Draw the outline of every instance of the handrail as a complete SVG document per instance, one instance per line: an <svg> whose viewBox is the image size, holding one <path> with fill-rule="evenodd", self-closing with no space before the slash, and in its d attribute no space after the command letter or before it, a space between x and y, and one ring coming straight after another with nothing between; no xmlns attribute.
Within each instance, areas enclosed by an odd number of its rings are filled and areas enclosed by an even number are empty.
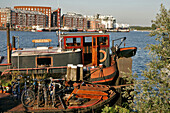
<svg viewBox="0 0 170 113"><path fill-rule="evenodd" d="M0 64L0 66L8 66L13 64L10 63L6 63L8 64Z"/></svg>
<svg viewBox="0 0 170 113"><path fill-rule="evenodd" d="M1 76L2 76L7 73L10 73L6 71L26 71L26 74L28 74L28 71L31 70L39 70L46 69L48 74L49 70L50 69L54 69L67 68L67 66L61 66L57 67L51 67L37 68L27 68L13 69L7 69L2 72Z"/></svg>

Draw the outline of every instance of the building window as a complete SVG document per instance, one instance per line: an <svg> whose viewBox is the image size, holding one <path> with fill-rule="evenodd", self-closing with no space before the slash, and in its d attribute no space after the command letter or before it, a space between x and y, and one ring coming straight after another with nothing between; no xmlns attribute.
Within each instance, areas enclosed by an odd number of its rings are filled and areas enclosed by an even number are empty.
<svg viewBox="0 0 170 113"><path fill-rule="evenodd" d="M98 45L108 45L108 37L98 37Z"/></svg>

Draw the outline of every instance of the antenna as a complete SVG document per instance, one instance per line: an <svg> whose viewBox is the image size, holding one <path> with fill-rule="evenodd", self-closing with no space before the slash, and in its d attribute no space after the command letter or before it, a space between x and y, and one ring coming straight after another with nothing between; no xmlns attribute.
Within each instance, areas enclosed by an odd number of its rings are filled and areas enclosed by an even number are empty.
<svg viewBox="0 0 170 113"><path fill-rule="evenodd" d="M57 0L58 7L59 9L59 0Z"/></svg>

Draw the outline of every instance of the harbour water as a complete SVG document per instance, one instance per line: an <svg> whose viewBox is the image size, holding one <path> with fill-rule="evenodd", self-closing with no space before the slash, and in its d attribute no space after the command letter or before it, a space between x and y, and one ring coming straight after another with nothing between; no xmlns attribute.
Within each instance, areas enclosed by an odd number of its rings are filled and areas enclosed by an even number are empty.
<svg viewBox="0 0 170 113"><path fill-rule="evenodd" d="M150 61L150 56L148 55L149 51L143 49L148 45L146 44L154 44L157 42L153 39L156 37L152 37L148 36L149 32L136 32L132 31L130 32L110 32L110 46L112 42L111 40L118 39L116 38L126 37L126 39L125 43L126 47L129 47L134 46L138 48L136 55L132 57L133 61L132 70L133 74L135 72L139 75L141 74L141 70L143 70L146 68L145 64ZM57 46L58 42L58 37L56 34L56 32L29 32L15 31L11 31L10 34L10 40L12 44L12 36L19 36L19 42L20 48L34 47L33 46L35 45L32 43L32 39L52 39L52 42L49 44L52 46ZM7 34L6 31L0 31L0 56L6 56L6 35ZM119 41L114 42L118 44L121 42ZM124 42L122 45L123 48L124 44Z"/></svg>

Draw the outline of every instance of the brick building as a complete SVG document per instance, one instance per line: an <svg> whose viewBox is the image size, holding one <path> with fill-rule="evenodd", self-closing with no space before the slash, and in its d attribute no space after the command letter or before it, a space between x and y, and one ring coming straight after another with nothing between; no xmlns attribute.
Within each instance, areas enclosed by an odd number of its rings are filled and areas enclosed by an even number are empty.
<svg viewBox="0 0 170 113"><path fill-rule="evenodd" d="M14 6L14 9L26 10L31 11L35 11L40 12L46 15L48 17L45 18L45 22L46 22L45 26L50 28L51 26L51 7L47 7L35 6Z"/></svg>
<svg viewBox="0 0 170 113"><path fill-rule="evenodd" d="M17 9L15 9L10 12L12 12L11 15L12 19L11 17L11 23L12 27L25 27L40 26L41 28L45 27L45 18L46 18L45 14L35 11L25 11Z"/></svg>
<svg viewBox="0 0 170 113"><path fill-rule="evenodd" d="M88 29L95 30L100 28L101 26L100 25L100 21L95 19L90 19L92 20L87 20L88 25L87 26Z"/></svg>
<svg viewBox="0 0 170 113"><path fill-rule="evenodd" d="M26 28L24 27L29 27L36 26L45 27L45 18L46 18L45 14L39 12L33 11L25 11L18 9L11 10L11 8L1 8L0 11L0 27L6 27L6 23L8 23L12 26L11 27L15 28L22 27Z"/></svg>
<svg viewBox="0 0 170 113"><path fill-rule="evenodd" d="M0 27L6 27L6 23L10 23L11 25L11 8L7 8L9 7L5 8L0 8Z"/></svg>
<svg viewBox="0 0 170 113"><path fill-rule="evenodd" d="M60 25L61 19L61 9L59 7L58 9L52 12L51 17L51 27L61 27L61 23Z"/></svg>
<svg viewBox="0 0 170 113"><path fill-rule="evenodd" d="M80 14L72 13L66 13L68 14L63 14L62 19L62 24L63 28L74 29L79 29L83 30L87 29L87 19Z"/></svg>

